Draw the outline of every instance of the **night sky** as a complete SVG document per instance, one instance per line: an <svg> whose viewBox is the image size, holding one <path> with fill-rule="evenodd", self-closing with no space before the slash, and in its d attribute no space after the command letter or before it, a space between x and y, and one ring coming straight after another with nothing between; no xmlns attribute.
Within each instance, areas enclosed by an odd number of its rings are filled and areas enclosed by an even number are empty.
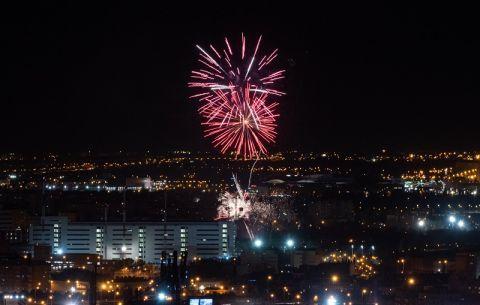
<svg viewBox="0 0 480 305"><path fill-rule="evenodd" d="M195 44L220 44L225 34L239 42L242 30L252 42L259 34L263 34L263 49L280 48L279 63L287 68L287 79L284 84L287 96L281 99L278 142L272 149L372 151L383 148L391 150L480 149L479 99L480 61L478 11L472 7L426 5L422 7L389 7L357 1L355 5L345 3L311 6L296 1L278 2L205 2L193 6L182 0L177 8L158 2L156 6L122 6L68 4L32 7L26 4L2 9L2 75L0 121L2 125L0 151L109 151L124 149L135 151L176 149L180 148L208 150L212 147L203 137L194 102L187 99L190 92L186 87L190 70L197 65Z"/></svg>

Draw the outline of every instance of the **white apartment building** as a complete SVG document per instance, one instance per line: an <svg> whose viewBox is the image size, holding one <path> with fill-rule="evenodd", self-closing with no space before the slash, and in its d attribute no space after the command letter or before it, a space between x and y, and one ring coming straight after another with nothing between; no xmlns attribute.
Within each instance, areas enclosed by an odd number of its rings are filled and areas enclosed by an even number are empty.
<svg viewBox="0 0 480 305"><path fill-rule="evenodd" d="M40 224L31 225L29 232L29 245L42 244L51 245L53 254L93 254L100 255L105 259L122 259L126 258L141 259L150 263L159 263L162 251L169 253L187 251L190 260L194 257L209 258L227 258L235 255L236 226L234 222L221 221L217 222L109 222L69 222L67 217L55 217L49 216L41 219Z"/></svg>

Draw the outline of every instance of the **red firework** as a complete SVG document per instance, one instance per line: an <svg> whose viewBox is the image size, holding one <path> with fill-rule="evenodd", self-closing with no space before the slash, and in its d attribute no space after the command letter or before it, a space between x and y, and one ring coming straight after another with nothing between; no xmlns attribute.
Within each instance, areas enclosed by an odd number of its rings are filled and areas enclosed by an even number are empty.
<svg viewBox="0 0 480 305"><path fill-rule="evenodd" d="M270 101L271 97L284 95L285 93L275 89L275 84L284 77L285 70L270 71L270 65L277 56L277 49L267 55L258 56L262 36L258 40L252 53L247 50L245 37L242 33L241 49L234 53L227 38L225 38L225 46L220 52L211 45L208 52L197 45L200 52L199 62L201 65L200 69L192 71L191 80L187 85L200 91L190 97L199 100L202 104L199 108L199 112L202 117L206 137L212 137L214 146L219 148L224 153L231 150L237 155L243 155L245 159L258 157L260 153L268 153L265 144L275 142L277 123L275 109L278 104Z"/></svg>

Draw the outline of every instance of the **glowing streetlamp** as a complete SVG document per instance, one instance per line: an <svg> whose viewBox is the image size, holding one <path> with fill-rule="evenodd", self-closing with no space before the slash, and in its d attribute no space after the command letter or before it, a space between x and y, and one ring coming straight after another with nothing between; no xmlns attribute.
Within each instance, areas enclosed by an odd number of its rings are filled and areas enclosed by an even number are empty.
<svg viewBox="0 0 480 305"><path fill-rule="evenodd" d="M405 260L406 259L402 258L397 261L397 262L402 264L402 269L401 273L404 273L405 269Z"/></svg>
<svg viewBox="0 0 480 305"><path fill-rule="evenodd" d="M426 223L424 219L419 219L417 225L418 223L418 227L423 228L424 228Z"/></svg>
<svg viewBox="0 0 480 305"><path fill-rule="evenodd" d="M326 305L337 305L338 303L337 299L332 295L331 296L330 295L326 301Z"/></svg>
<svg viewBox="0 0 480 305"><path fill-rule="evenodd" d="M261 248L263 245L263 241L260 239L255 239L253 242L254 247L257 248Z"/></svg>
<svg viewBox="0 0 480 305"><path fill-rule="evenodd" d="M158 295L158 299L161 301L165 301L167 297L167 296L164 292L160 292Z"/></svg>

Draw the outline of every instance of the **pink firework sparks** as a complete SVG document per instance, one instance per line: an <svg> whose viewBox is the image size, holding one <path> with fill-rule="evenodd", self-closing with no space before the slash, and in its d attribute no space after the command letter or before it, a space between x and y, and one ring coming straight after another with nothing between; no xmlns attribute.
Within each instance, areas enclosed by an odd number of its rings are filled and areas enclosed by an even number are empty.
<svg viewBox="0 0 480 305"><path fill-rule="evenodd" d="M252 91L258 91L279 96L286 94L274 88L277 82L285 77L285 70L271 70L270 67L278 55L278 48L272 51L263 55L259 54L262 37L261 35L251 50L247 49L246 37L242 34L239 51L232 50L231 44L227 38L225 38L225 44L222 48L218 49L211 45L207 48L203 48L198 45L196 46L199 51L199 57L200 69L192 71L191 80L188 84L189 87L198 89L200 90L191 97L196 97L200 96L212 98L216 97L214 91L221 90L228 91L245 88L248 83Z"/></svg>
<svg viewBox="0 0 480 305"><path fill-rule="evenodd" d="M267 103L266 99L268 95L265 93L249 92L248 85L243 92L243 98L240 98L236 92L229 98L219 90L217 97L201 106L199 111L204 119L205 133L205 137L212 137L214 146L219 147L222 153L229 151L233 151L236 155L242 155L246 158L253 158L258 157L259 153L268 153L264 143L274 143L276 135L276 118L279 116L275 112L278 103Z"/></svg>
<svg viewBox="0 0 480 305"><path fill-rule="evenodd" d="M187 85L197 91L190 97L196 99L202 103L199 107L199 112L202 117L205 128L205 136L213 138L213 144L223 152L232 151L237 155L241 155L245 158L253 158L258 157L260 153L267 153L266 144L275 142L278 113L274 112L278 104L269 100L273 97L283 96L285 93L274 88L278 81L284 78L285 70L273 70L269 67L277 56L278 49L264 55L260 55L261 35L252 49L248 50L245 36L242 33L239 51L233 50L229 41L226 37L223 49L218 49L211 45L206 49L198 45L200 69L192 71L191 80Z"/></svg>

